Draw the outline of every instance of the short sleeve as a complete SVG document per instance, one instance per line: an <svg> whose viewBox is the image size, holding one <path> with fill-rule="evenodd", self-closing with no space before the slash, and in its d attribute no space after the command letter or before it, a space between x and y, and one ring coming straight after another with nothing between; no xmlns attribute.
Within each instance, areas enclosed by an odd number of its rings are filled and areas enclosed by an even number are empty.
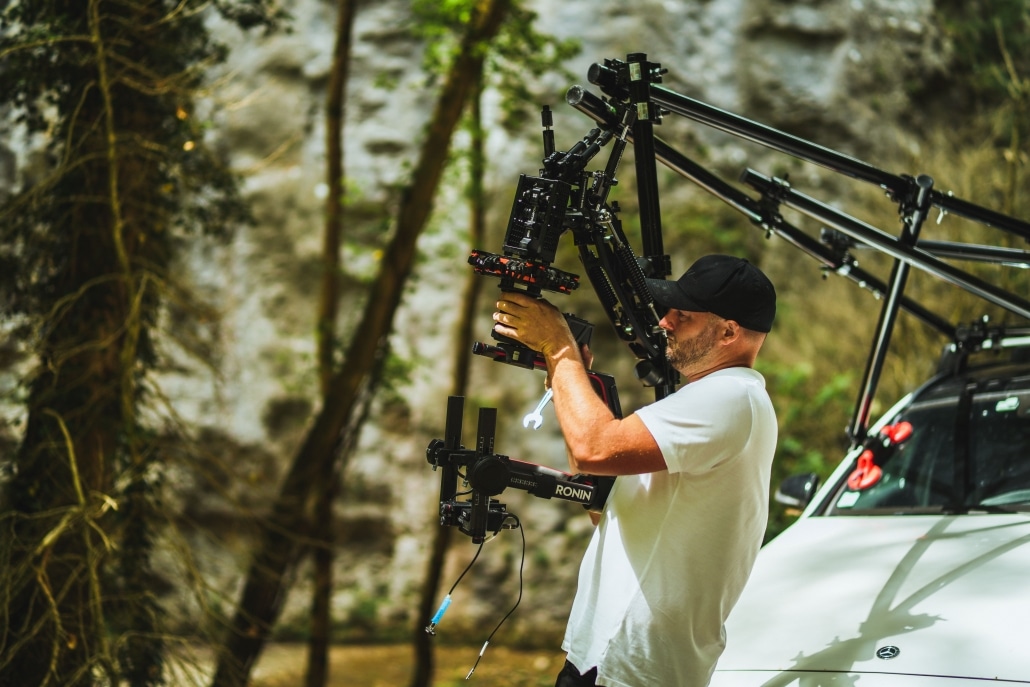
<svg viewBox="0 0 1030 687"><path fill-rule="evenodd" d="M752 375L741 376L734 369L718 371L683 387L673 394L636 412L659 446L670 473L701 473L712 469L721 463L741 453L749 441L755 419L753 390L765 395L764 380L756 373L759 384ZM754 372L742 367L743 372Z"/></svg>

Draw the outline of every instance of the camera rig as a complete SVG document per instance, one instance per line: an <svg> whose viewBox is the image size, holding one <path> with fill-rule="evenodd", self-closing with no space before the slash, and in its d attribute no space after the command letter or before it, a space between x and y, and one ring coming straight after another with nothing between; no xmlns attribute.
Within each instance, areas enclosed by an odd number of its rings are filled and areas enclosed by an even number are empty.
<svg viewBox="0 0 1030 687"><path fill-rule="evenodd" d="M1030 302L1018 291L997 286L946 261L963 260L1030 268L1030 252L1024 249L922 239L920 233L933 208L948 213L1030 240L1030 223L937 191L930 175L895 175L853 158L661 87L664 69L639 52L623 60L609 59L591 66L587 79L601 90L602 97L577 84L567 91L565 101L597 125L567 151L556 151L551 109L542 108L544 160L537 176L520 175L500 255L474 249L467 260L478 274L499 277L501 290L521 290L538 297L545 291L567 294L579 287L579 276L554 267L560 236L570 232L586 274L617 335L637 358L636 377L660 399L676 390L678 375L665 358L665 337L645 278L664 278L671 273L671 260L663 250L656 166L658 161L732 207L769 236L777 235L822 264L824 271L842 275L882 299L881 311L848 434L854 447L867 440L871 406L899 312L905 311L952 341L953 350L971 347L966 328L905 295L906 282L913 267L963 289L1023 319L1030 318ZM881 188L898 207L902 228L897 238L793 189L788 182L746 168L739 180L759 193L753 198L655 136L654 126L671 113ZM481 542L486 532L503 528L507 515L504 506L492 498L511 485L536 495L598 505L601 491L592 477L574 476L493 454L492 442L495 414L481 415L478 447L471 451L460 447L460 413L449 404L447 438L432 441L426 454L434 468L442 468L441 523L455 526ZM634 254L620 223L618 203L608 199L617 182L616 173L628 144L633 146L643 255ZM539 354L493 332L497 344L475 343L473 353L533 370L545 367ZM891 274L885 281L860 268L852 253L859 248L871 248L894 258ZM787 221L779 211L784 205L825 224L816 239ZM613 379L591 372L595 389L621 417ZM566 318L582 344L593 326L567 313ZM455 484L460 474L470 485L471 500L458 502ZM605 167L591 171L586 168L609 143L611 147ZM1030 336L1030 326L1004 326L1007 336ZM574 499L558 493L556 484L569 489Z"/></svg>
<svg viewBox="0 0 1030 687"><path fill-rule="evenodd" d="M647 386L654 387L658 399L675 391L679 375L665 360L665 336L658 323L663 313L658 313L644 278L662 278L670 274L670 258L663 253L657 191L641 199L641 229L645 254L637 257L622 228L617 202L608 202L611 189L618 184L616 174L626 148L634 133L651 127L646 101L639 107L623 109L617 122L602 122L567 151L555 150L552 111L545 106L542 112L544 158L538 176L520 175L506 231L502 256L475 249L467 260L478 274L499 277L501 290L523 290L538 297L544 290L568 294L579 286L579 276L553 267L561 235L571 232L586 274L618 337L627 343L638 360L635 374ZM534 353L505 337L492 333L504 357L498 356L492 349L480 346L474 352L487 354L502 362L534 368ZM641 182L640 188L656 189L657 180L654 159L636 155L638 179L651 178L651 182ZM604 168L588 172L587 166L609 142L612 148Z"/></svg>

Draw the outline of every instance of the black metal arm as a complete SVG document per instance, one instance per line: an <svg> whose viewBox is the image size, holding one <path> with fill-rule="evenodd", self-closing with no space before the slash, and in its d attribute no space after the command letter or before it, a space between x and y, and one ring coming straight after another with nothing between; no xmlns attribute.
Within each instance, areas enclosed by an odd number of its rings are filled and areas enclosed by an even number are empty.
<svg viewBox="0 0 1030 687"><path fill-rule="evenodd" d="M849 278L883 297L883 306L849 435L856 444L863 440L867 431L868 415L898 312L905 310L943 334L957 338L960 327L903 295L911 266L919 268L1024 318L1030 317L1030 304L1021 296L988 283L942 261L941 257L974 260L1021 267L1030 267L1030 253L1023 250L969 244L926 241L918 237L932 207L1008 232L1030 242L1030 223L933 189L933 179L926 175L895 175L862 161L664 88L644 55L632 53L625 62L612 59L591 66L587 78L607 96L605 100L576 85L565 95L568 103L602 125L610 127L630 110L641 110L641 88L625 75L650 72L648 111L651 120L665 113L676 114L884 189L898 206L903 230L897 239L797 192L780 180L770 180L749 169L742 179L762 194L757 200L748 196L644 130L634 128L632 142L637 156L652 156L730 205L768 233L780 235L836 273ZM892 256L896 260L888 282L881 282L858 268L848 249L857 245L868 246ZM815 241L784 220L778 210L782 203L824 222L848 238L842 242L833 232L823 232L823 242ZM642 207L652 190L638 189ZM653 180L646 178L637 182L649 186Z"/></svg>

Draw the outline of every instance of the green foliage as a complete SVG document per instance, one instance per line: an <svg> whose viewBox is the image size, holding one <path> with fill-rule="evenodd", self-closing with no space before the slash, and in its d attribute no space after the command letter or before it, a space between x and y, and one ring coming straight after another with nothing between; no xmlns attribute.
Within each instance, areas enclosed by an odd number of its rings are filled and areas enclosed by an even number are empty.
<svg viewBox="0 0 1030 687"><path fill-rule="evenodd" d="M662 207L664 243L666 250L674 255L673 263L683 269L699 256L711 253L721 253L739 255L758 262L763 249L764 233L755 229L735 210L721 201L709 195L703 195L675 203L667 203ZM635 222L639 219L634 215L631 220Z"/></svg>
<svg viewBox="0 0 1030 687"><path fill-rule="evenodd" d="M538 16L519 2L513 2L501 31L491 43L487 58L486 78L502 95L502 125L508 128L515 128L525 121L539 106L532 92L533 83L545 74L557 72L571 79L571 75L562 65L580 52L580 46L577 40L562 39L538 31L535 26ZM415 0L412 7L416 35L427 42L423 67L430 79L445 73L459 30L467 24L475 0Z"/></svg>
<svg viewBox="0 0 1030 687"><path fill-rule="evenodd" d="M938 6L941 23L954 45L955 53L952 75L972 89L986 107L998 104L1010 98L1014 74L1030 75L1030 4L1025 0L939 0Z"/></svg>
<svg viewBox="0 0 1030 687"><path fill-rule="evenodd" d="M410 386L413 373L416 367L416 362L396 355L391 349L387 354L383 364L380 393L385 394L385 399L389 402L407 405L404 392L406 387Z"/></svg>
<svg viewBox="0 0 1030 687"><path fill-rule="evenodd" d="M846 448L844 429L847 425L854 400L856 375L846 371L833 372L824 365L817 366L807 362L785 362L760 359L756 367L765 377L776 409L780 429L771 485L774 491L786 476L813 471L824 480L841 460ZM778 533L792 521L780 505L772 504L767 539Z"/></svg>
<svg viewBox="0 0 1030 687"><path fill-rule="evenodd" d="M1004 190L1004 212L1019 216L1020 174L1030 163L1028 144L1030 140L1030 2L1026 0L941 0L942 22L955 47L953 91L970 93L975 104L974 112L985 113L991 120L992 138L996 145L1003 147L1007 178Z"/></svg>
<svg viewBox="0 0 1030 687"><path fill-rule="evenodd" d="M539 110L539 104L531 89L532 84L546 74L557 73L571 83L573 76L563 65L581 51L579 41L572 39L560 39L552 35L538 32L535 27L538 16L516 2L509 13L509 18L496 40L492 43L488 63L488 74L493 76L496 88L502 93L502 124L510 129L518 127Z"/></svg>

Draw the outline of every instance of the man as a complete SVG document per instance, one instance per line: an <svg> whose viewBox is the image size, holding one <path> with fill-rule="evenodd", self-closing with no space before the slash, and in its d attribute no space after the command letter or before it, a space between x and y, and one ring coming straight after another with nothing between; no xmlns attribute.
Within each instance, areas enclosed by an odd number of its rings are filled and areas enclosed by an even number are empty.
<svg viewBox="0 0 1030 687"><path fill-rule="evenodd" d="M546 301L521 293L502 293L494 314L495 330L541 353L546 360L554 407L567 447L572 472L618 477L581 564L578 587L563 646L568 658L555 687L602 685L610 687L704 687L725 644L723 624L743 588L763 538L767 518L770 471L777 435L776 419L762 376L752 368L775 316L775 290L764 274L745 259L713 254L697 260L678 281L648 280L667 338L666 356L686 383L677 392L618 420L592 390L583 356L561 313Z"/></svg>

